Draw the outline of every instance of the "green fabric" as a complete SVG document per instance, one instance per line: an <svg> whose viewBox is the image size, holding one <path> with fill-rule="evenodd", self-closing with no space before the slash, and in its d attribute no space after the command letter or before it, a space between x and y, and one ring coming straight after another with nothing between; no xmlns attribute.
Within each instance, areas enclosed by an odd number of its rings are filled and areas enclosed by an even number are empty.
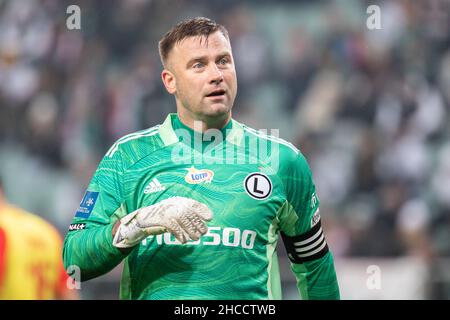
<svg viewBox="0 0 450 320"><path fill-rule="evenodd" d="M262 134L234 120L230 121L213 141L196 144L194 131L185 127L175 114L170 114L164 124L120 138L109 150L101 162L87 190L100 193L91 213L87 218L74 217L73 223L86 223L85 229L69 232L65 238L63 254L65 265L79 265L84 280L106 273L126 257L125 267L121 282L121 299L282 299L277 256L275 250L280 230L291 236L302 234L310 229L311 219L319 204L310 200L316 197L310 169L304 157L294 146L280 139ZM148 237L127 256L112 246L111 227L117 219L139 208L150 205L173 196L190 197L208 205L214 214L213 220L208 223L209 231L200 240L181 245L169 234ZM332 259L322 260L320 267L311 268L306 263L304 271L292 270L310 298L335 298L335 291L323 288L327 286L337 288ZM270 194L265 199L256 199L249 194L259 195L261 185L245 188L245 180L252 174L269 177L272 186Z"/></svg>
<svg viewBox="0 0 450 320"><path fill-rule="evenodd" d="M291 264L291 269L296 277L297 281L297 287L303 300L311 300L315 299L326 300L336 300L340 299L340 295L338 283L334 267L333 258L331 252L328 252L325 256L319 259L301 264Z"/></svg>
<svg viewBox="0 0 450 320"><path fill-rule="evenodd" d="M213 143L217 143L219 141L214 141L214 139L208 139L203 137L204 135L200 132L196 132L191 128L182 123L178 117L174 116L175 117L171 117L171 121L173 130L179 139L184 135L180 134L176 134L179 132L179 129L185 130L189 135L192 139L190 140L193 141L195 135L197 134L199 139L202 143L202 147L206 147ZM231 119L223 128L219 130L225 139L227 135L231 130L233 128Z"/></svg>

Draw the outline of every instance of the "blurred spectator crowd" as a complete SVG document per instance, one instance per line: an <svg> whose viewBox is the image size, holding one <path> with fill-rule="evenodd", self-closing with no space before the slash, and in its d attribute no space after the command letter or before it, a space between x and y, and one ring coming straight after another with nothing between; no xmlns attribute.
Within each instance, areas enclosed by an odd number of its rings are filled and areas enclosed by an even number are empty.
<svg viewBox="0 0 450 320"><path fill-rule="evenodd" d="M328 241L336 258L350 256L419 256L432 264L436 258L450 256L450 2L445 0L351 1L174 1L142 0L118 1L0 0L0 173L4 178L6 189L13 201L55 222L63 234L99 161L112 143L125 134L161 123L169 112L176 112L173 97L166 93L160 79L161 66L156 43L174 23L188 17L207 16L225 25L230 33L238 78L238 95L234 108L234 119L258 129L279 129L280 136L300 148L309 161L318 190ZM378 4L381 9L381 30L369 30L366 25L368 4ZM68 30L66 7L75 3L81 8L81 30Z"/></svg>

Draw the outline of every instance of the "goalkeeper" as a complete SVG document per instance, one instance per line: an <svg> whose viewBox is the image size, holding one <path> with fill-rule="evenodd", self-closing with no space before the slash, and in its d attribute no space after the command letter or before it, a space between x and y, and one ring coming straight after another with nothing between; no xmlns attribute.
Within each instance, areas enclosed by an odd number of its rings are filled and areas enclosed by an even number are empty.
<svg viewBox="0 0 450 320"><path fill-rule="evenodd" d="M309 166L300 151L284 140L263 134L234 120L231 113L237 90L237 80L229 37L226 28L206 18L196 18L179 23L158 42L163 68L161 76L166 90L176 98L177 114L170 114L161 125L125 136L113 144L100 163L79 206L65 239L63 257L65 266L76 265L80 268L82 282L104 274L124 260L120 295L122 299L282 299L276 247L280 235L283 240L302 299L339 299L339 290L333 262L321 225L318 200Z"/></svg>

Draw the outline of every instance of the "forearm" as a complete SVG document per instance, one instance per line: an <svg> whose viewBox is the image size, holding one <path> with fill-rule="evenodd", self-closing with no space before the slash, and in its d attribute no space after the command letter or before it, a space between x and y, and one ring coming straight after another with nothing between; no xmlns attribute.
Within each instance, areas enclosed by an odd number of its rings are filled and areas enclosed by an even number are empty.
<svg viewBox="0 0 450 320"><path fill-rule="evenodd" d="M291 264L291 268L297 280L297 287L302 298L306 300L336 300L340 299L339 287L334 266L333 258L331 252L329 252L324 256L317 260L301 263L303 264Z"/></svg>
<svg viewBox="0 0 450 320"><path fill-rule="evenodd" d="M85 281L107 273L120 263L127 255L131 250L122 251L112 245L114 223L109 225L101 226L68 233L64 241L63 256L64 265L66 269L71 265L75 265L80 268L81 274L81 281Z"/></svg>

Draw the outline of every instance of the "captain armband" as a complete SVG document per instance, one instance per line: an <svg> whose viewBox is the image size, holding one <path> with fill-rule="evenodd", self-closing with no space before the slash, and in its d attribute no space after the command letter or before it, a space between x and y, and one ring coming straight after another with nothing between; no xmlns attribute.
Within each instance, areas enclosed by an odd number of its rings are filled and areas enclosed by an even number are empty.
<svg viewBox="0 0 450 320"><path fill-rule="evenodd" d="M329 251L324 234L322 229L320 219L317 224L307 232L300 235L290 237L280 231L289 259L294 263L301 263L318 259L322 257Z"/></svg>

